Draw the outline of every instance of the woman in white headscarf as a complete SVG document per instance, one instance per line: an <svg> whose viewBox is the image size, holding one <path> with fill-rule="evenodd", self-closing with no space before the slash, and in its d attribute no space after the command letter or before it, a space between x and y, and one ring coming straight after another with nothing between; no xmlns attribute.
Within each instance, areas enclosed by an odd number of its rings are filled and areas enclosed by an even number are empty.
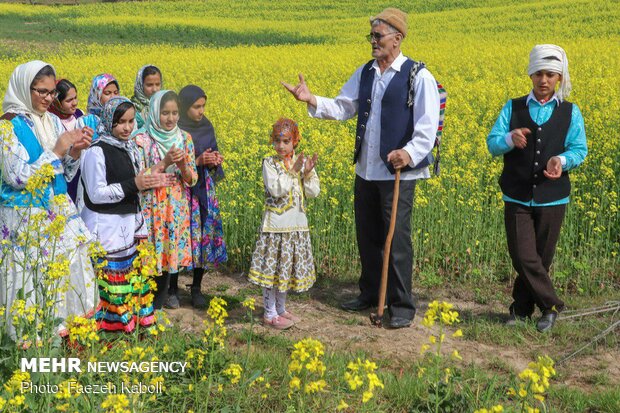
<svg viewBox="0 0 620 413"><path fill-rule="evenodd" d="M560 46L545 44L535 46L531 52L527 72L532 82L532 89L528 95L507 101L487 139L488 149L493 156L504 155L504 166L500 181L505 207L505 223L509 252L515 270L518 274L513 289L508 325L515 325L531 317L537 305L542 314L537 323L537 329L542 332L550 331L559 313L565 306L556 293L549 273L571 189L568 172L581 164L587 155L587 147L583 117L578 106L565 100L570 94L571 86L566 53Z"/></svg>
<svg viewBox="0 0 620 413"><path fill-rule="evenodd" d="M91 144L92 131L89 127L66 132L59 118L47 111L55 96L55 72L52 66L42 61L31 61L16 68L11 76L2 106L4 113L0 121L1 146L0 163L2 180L0 184L0 223L2 247L0 251L0 304L10 313L15 299L26 299L26 305L52 309L51 316L62 321L56 331L66 336L65 319L71 315L87 315L93 311L96 303L96 289L93 269L87 249L92 237L77 213L73 203L66 194L67 183L75 174L79 166L81 152ZM68 261L68 267L54 275L48 265ZM32 186L44 170L49 172L48 182L42 182L35 191ZM11 317L6 317L10 334L16 334Z"/></svg>

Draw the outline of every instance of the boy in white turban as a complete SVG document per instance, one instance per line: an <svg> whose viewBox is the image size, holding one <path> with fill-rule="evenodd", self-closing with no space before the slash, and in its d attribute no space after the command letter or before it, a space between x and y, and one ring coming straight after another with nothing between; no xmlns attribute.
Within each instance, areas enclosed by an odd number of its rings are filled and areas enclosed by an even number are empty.
<svg viewBox="0 0 620 413"><path fill-rule="evenodd" d="M542 332L550 331L558 315L565 305L557 295L549 274L549 270L555 251L571 188L568 172L581 164L587 155L587 147L583 117L577 105L564 100L570 95L571 87L566 53L560 46L546 44L535 46L530 53L528 71L533 87L528 95L507 101L487 139L487 146L493 156L504 155L504 166L500 181L505 207L505 225L509 252L513 266L517 273L512 295L514 300L510 307L510 315L507 325L514 325L531 317L537 305L543 314L537 322L537 329Z"/></svg>

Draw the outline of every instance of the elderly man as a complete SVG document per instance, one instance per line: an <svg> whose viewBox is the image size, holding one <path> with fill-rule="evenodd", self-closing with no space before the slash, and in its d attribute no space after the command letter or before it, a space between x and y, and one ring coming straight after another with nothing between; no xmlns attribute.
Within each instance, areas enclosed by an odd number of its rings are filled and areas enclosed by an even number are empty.
<svg viewBox="0 0 620 413"><path fill-rule="evenodd" d="M401 53L401 44L407 33L407 14L397 9L389 8L370 19L371 31L367 37L372 47L372 60L358 68L334 99L312 95L301 73L296 87L282 82L297 100L307 103L310 116L325 119L348 120L357 114L354 160L356 164L355 199L354 203L357 239L362 269L359 283L360 293L358 297L342 304L342 308L349 311L364 310L377 303L383 258L382 253L390 221L395 169L402 169L399 191L397 222L391 249L388 282L387 301L391 328L401 328L410 326L416 311L411 291L413 256L410 224L416 180L430 177L427 159L433 148L439 121L440 104L436 81L430 72L423 68L417 72L412 83L410 79L415 62Z"/></svg>

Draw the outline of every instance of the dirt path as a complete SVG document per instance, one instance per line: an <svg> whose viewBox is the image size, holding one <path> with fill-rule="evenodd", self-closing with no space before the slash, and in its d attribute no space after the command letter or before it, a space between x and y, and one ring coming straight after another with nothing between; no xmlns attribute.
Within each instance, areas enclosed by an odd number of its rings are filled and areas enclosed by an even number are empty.
<svg viewBox="0 0 620 413"><path fill-rule="evenodd" d="M372 327L369 321L369 311L358 313L348 313L337 308L341 297L354 297L358 289L355 285L349 284L336 289L313 288L309 294L291 296L287 305L292 312L302 317L302 321L286 332L279 332L259 324L255 327L257 332L263 334L284 334L293 340L311 337L321 340L328 349L337 349L352 352L360 350L379 358L392 360L394 368L406 367L420 357L420 346L427 342L430 331L419 322L428 305L428 300L418 299L418 314L411 328L394 330ZM447 348L458 350L466 363L472 363L490 370L520 372L531 360L535 345L522 346L514 345L497 346L464 339L454 339L447 333ZM559 367L562 383L588 389L595 385L591 378L597 373L607 376L605 386L620 386L620 349L600 348L590 355L577 357ZM242 274L210 274L203 280L203 291L211 295L220 295L232 297L239 295L254 296L249 291L258 291L246 281ZM201 331L205 312L191 309L189 293L184 290L180 292L181 308L176 310L168 310L172 320L190 330ZM504 309L498 306L482 305L466 300L444 297L446 301L453 303L458 311L467 317L486 316L497 313L498 323ZM239 308L230 312L229 325L230 330L240 330L248 325L243 315L244 311ZM262 313L262 298L257 294L255 317L260 320ZM559 349L551 348L548 353L552 355L566 354L574 348ZM179 285L190 284L191 280L182 276ZM543 348L539 353L546 353Z"/></svg>

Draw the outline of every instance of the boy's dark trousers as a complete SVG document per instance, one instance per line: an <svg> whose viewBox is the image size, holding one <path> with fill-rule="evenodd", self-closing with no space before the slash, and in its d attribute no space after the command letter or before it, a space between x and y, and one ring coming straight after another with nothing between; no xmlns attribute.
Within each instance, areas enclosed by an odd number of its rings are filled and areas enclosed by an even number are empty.
<svg viewBox="0 0 620 413"><path fill-rule="evenodd" d="M567 205L562 205L543 207L529 207L511 202L505 202L505 225L509 252L513 266L518 275L515 281L512 295L514 300L511 309L517 316L530 316L534 311L534 305L538 306L541 311L550 310L554 307L557 311L561 311L565 305L555 292L552 281L549 275L549 269L552 263L562 223Z"/></svg>
<svg viewBox="0 0 620 413"><path fill-rule="evenodd" d="M354 194L354 204L357 240L362 270L359 282L360 294L359 299L372 305L377 305L383 260L383 250L390 222L394 181L367 181L356 175ZM411 239L411 217L416 180L401 180L395 229L391 249L386 301L390 316L413 320L416 311L411 291L412 284L413 251Z"/></svg>

